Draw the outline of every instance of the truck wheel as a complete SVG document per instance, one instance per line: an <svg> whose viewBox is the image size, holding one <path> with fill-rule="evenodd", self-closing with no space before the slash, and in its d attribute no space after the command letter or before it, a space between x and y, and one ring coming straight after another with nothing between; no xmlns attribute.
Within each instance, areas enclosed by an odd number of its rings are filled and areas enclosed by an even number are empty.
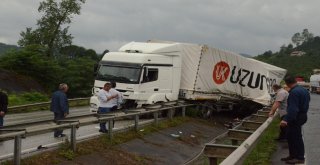
<svg viewBox="0 0 320 165"><path fill-rule="evenodd" d="M200 106L201 117L206 119L210 118L213 113L213 108L214 110L212 103L211 103L207 101L203 103L202 104L201 102L202 106Z"/></svg>

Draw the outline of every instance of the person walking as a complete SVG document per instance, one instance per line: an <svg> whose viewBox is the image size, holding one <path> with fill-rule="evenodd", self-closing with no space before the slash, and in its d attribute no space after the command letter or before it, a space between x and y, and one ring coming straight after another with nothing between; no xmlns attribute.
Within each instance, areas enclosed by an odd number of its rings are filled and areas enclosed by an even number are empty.
<svg viewBox="0 0 320 165"><path fill-rule="evenodd" d="M50 109L54 114L54 122L58 123L58 120L64 119L69 113L69 107L68 100L66 94L68 90L69 89L67 84L63 83L61 84L59 84L59 90L53 93L52 96L51 100ZM61 129L56 129L54 132L54 138L63 137L67 135L63 134L63 130Z"/></svg>
<svg viewBox="0 0 320 165"><path fill-rule="evenodd" d="M281 159L282 161L286 161L287 164L299 164L305 162L304 154L305 154L303 138L302 137L302 127L307 121L307 113L309 108L310 96L309 92L304 88L298 85L294 77L290 76L285 76L285 82L290 89L289 93L288 102L287 113L281 122L279 126L287 127L287 138L289 149L289 156Z"/></svg>
<svg viewBox="0 0 320 165"><path fill-rule="evenodd" d="M4 116L5 116L7 112L8 102L8 98L7 94L3 92L0 89L0 128L3 127L4 120Z"/></svg>
<svg viewBox="0 0 320 165"><path fill-rule="evenodd" d="M278 84L274 84L272 87L275 93L276 93L275 100L271 109L269 113L269 116L272 117L277 109L281 120L283 120L284 117L287 113L287 101L289 93L279 85ZM278 138L275 140L282 141L286 140L286 128L288 127L281 127L280 125L280 130Z"/></svg>
<svg viewBox="0 0 320 165"><path fill-rule="evenodd" d="M99 90L98 95L98 99L100 103L98 110L98 114L104 114L110 112L112 107L114 106L113 101L113 99L117 98L119 96L116 94L112 94L114 93L110 92L111 87L111 83L110 82L106 82L103 88L104 89ZM106 122L101 122L99 132L105 133L109 132L108 131L106 127Z"/></svg>

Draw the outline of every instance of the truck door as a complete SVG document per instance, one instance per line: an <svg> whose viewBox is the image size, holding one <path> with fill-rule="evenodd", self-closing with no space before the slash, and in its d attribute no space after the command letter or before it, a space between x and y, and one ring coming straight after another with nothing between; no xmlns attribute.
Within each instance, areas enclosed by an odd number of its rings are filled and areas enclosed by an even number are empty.
<svg viewBox="0 0 320 165"><path fill-rule="evenodd" d="M168 93L172 93L172 79L171 81L172 76L171 73L172 67L152 66L146 66L148 67L144 67L142 76L141 87L140 86L141 92L145 92L145 96L147 100L152 94L158 93L160 98L164 99L166 94Z"/></svg>

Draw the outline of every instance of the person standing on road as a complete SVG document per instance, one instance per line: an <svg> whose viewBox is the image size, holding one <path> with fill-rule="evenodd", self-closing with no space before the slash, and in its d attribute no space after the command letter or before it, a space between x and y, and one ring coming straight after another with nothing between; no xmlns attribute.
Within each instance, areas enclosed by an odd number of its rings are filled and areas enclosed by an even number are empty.
<svg viewBox="0 0 320 165"><path fill-rule="evenodd" d="M284 161L288 164L297 164L304 163L305 160L304 155L305 154L303 138L302 137L302 126L306 123L307 119L307 113L309 108L310 96L309 92L304 88L298 85L294 77L290 76L285 76L285 82L290 89L289 94L288 101L287 114L279 125L284 127L287 126L287 138L289 149L289 156L280 160Z"/></svg>
<svg viewBox="0 0 320 165"><path fill-rule="evenodd" d="M98 114L104 114L110 112L112 107L114 106L113 101L113 99L117 98L119 96L116 94L112 94L111 90L110 92L111 87L111 83L110 82L106 82L104 86L98 93L98 99L100 103L98 110ZM99 132L105 133L109 132L108 131L106 127L106 122L101 122Z"/></svg>
<svg viewBox="0 0 320 165"><path fill-rule="evenodd" d="M278 84L274 84L272 87L274 91L276 94L275 100L273 105L269 113L269 116L272 117L277 109L281 120L283 120L284 117L287 113L287 101L289 93L285 90L279 85ZM280 141L288 139L286 137L286 127L280 127L280 132L278 137L276 140Z"/></svg>
<svg viewBox="0 0 320 165"><path fill-rule="evenodd" d="M122 92L121 94L118 90L115 89L116 85L116 82L112 81L111 82L111 87L110 91L111 95L115 95L119 96L117 98L113 98L111 101L110 99L111 103L110 103L112 106L110 111L116 111L122 102L123 100ZM113 119L113 127L115 126L115 122Z"/></svg>
<svg viewBox="0 0 320 165"><path fill-rule="evenodd" d="M3 92L0 89L0 128L4 126L3 125L4 120L3 122L4 116L5 116L7 112L8 102L8 98L7 94Z"/></svg>
<svg viewBox="0 0 320 165"><path fill-rule="evenodd" d="M123 96L122 95L119 91L115 89L116 85L116 82L112 81L114 82L111 82L111 87L110 91L111 95L115 95L119 96L117 98L113 98L111 101L112 106L113 105L111 109L111 111L113 111L117 110L120 105L121 104L123 100Z"/></svg>
<svg viewBox="0 0 320 165"><path fill-rule="evenodd" d="M67 84L63 83L59 85L59 90L53 93L52 95L50 109L54 114L54 122L58 123L58 120L64 119L69 113L69 107L68 100L66 94L68 90L69 89ZM65 136L65 134L63 134L63 130L61 129L56 129L54 132L54 137L56 138Z"/></svg>

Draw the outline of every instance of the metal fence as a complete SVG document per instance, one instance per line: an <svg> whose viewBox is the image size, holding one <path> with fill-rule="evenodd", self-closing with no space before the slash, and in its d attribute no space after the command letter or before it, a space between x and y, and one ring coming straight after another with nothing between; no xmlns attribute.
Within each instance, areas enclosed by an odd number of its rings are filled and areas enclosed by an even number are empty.
<svg viewBox="0 0 320 165"><path fill-rule="evenodd" d="M110 114L92 114L96 117L90 119L92 120L88 120L81 122L78 120L71 120L69 119L59 120L56 125L44 127L37 129L30 130L22 129L0 129L0 140L9 140L14 139L14 164L19 165L21 157L21 138L30 135L41 134L45 132L49 132L55 129L64 129L69 128L71 131L70 142L70 146L73 151L77 150L76 149L76 131L78 127L97 123L108 122L109 131L108 132L108 136L111 140L113 136L113 121L119 119L127 117L134 117L134 130L138 132L139 126L139 119L141 115L148 114L153 114L155 124L158 125L159 121L158 113L164 111L168 111L167 117L171 120L174 116L176 110L181 109L181 114L184 118L187 106L193 106L193 104L187 104L180 102L169 102L161 105L152 105L147 107L134 110L130 110L118 116ZM43 104L50 104L48 103L40 103ZM33 103L32 106L36 106Z"/></svg>
<svg viewBox="0 0 320 165"><path fill-rule="evenodd" d="M253 114L248 118L242 121L237 129L229 129L223 138L231 140L232 145L221 144L213 143L207 143L204 149L204 153L208 158L211 165L218 165L218 159L225 159L219 165L239 165L243 163L245 159L251 152L256 145L257 142L262 133L263 133L270 124L273 121L274 117L269 117L268 115L269 111L269 107L265 107L257 112L257 114ZM239 142L242 142L239 146ZM276 113L274 116L278 115Z"/></svg>
<svg viewBox="0 0 320 165"><path fill-rule="evenodd" d="M8 107L8 111L11 113L12 112L18 111L31 109L34 108L49 107L51 102L42 102L40 103L27 104L23 105L13 106ZM88 97L86 98L80 98L68 99L69 103L69 104L73 104L76 103L76 104L80 101L88 101L88 105L89 104L89 100L90 98Z"/></svg>
<svg viewBox="0 0 320 165"><path fill-rule="evenodd" d="M82 122L78 120L68 118L68 119L61 120L55 125L32 130L20 129L0 129L0 140L5 140L14 139L14 164L19 165L21 157L21 138L25 136L39 134L51 131L58 128L68 128L71 130L70 143L70 147L74 152L76 149L76 133L78 127L97 123L108 122L109 131L108 132L108 136L111 140L114 134L113 129L113 121L124 118L129 117L133 118L134 122L134 130L138 132L139 126L139 120L141 115L149 114L153 114L153 123L157 125L159 122L159 112L168 111L167 119L173 119L176 110L181 109L181 115L184 117L186 113L186 107L190 106L194 106L194 104L187 104L179 101L177 102L170 102L159 105L152 105L139 109L131 110L120 115L104 114L91 114L96 118L91 118ZM242 121L239 127L231 129L224 135L232 141L232 145L219 144L213 143L207 143L203 151L205 155L209 158L210 165L218 164L218 159L224 159L221 163L222 165L237 164L242 164L246 156L251 152L260 136L273 120L273 117L268 117L269 108L264 108L257 113ZM20 109L24 107L47 106L51 103L47 102L41 103L10 107L12 109ZM77 99L69 99L72 101L86 100L89 98L79 98ZM239 147L238 142L242 142Z"/></svg>

